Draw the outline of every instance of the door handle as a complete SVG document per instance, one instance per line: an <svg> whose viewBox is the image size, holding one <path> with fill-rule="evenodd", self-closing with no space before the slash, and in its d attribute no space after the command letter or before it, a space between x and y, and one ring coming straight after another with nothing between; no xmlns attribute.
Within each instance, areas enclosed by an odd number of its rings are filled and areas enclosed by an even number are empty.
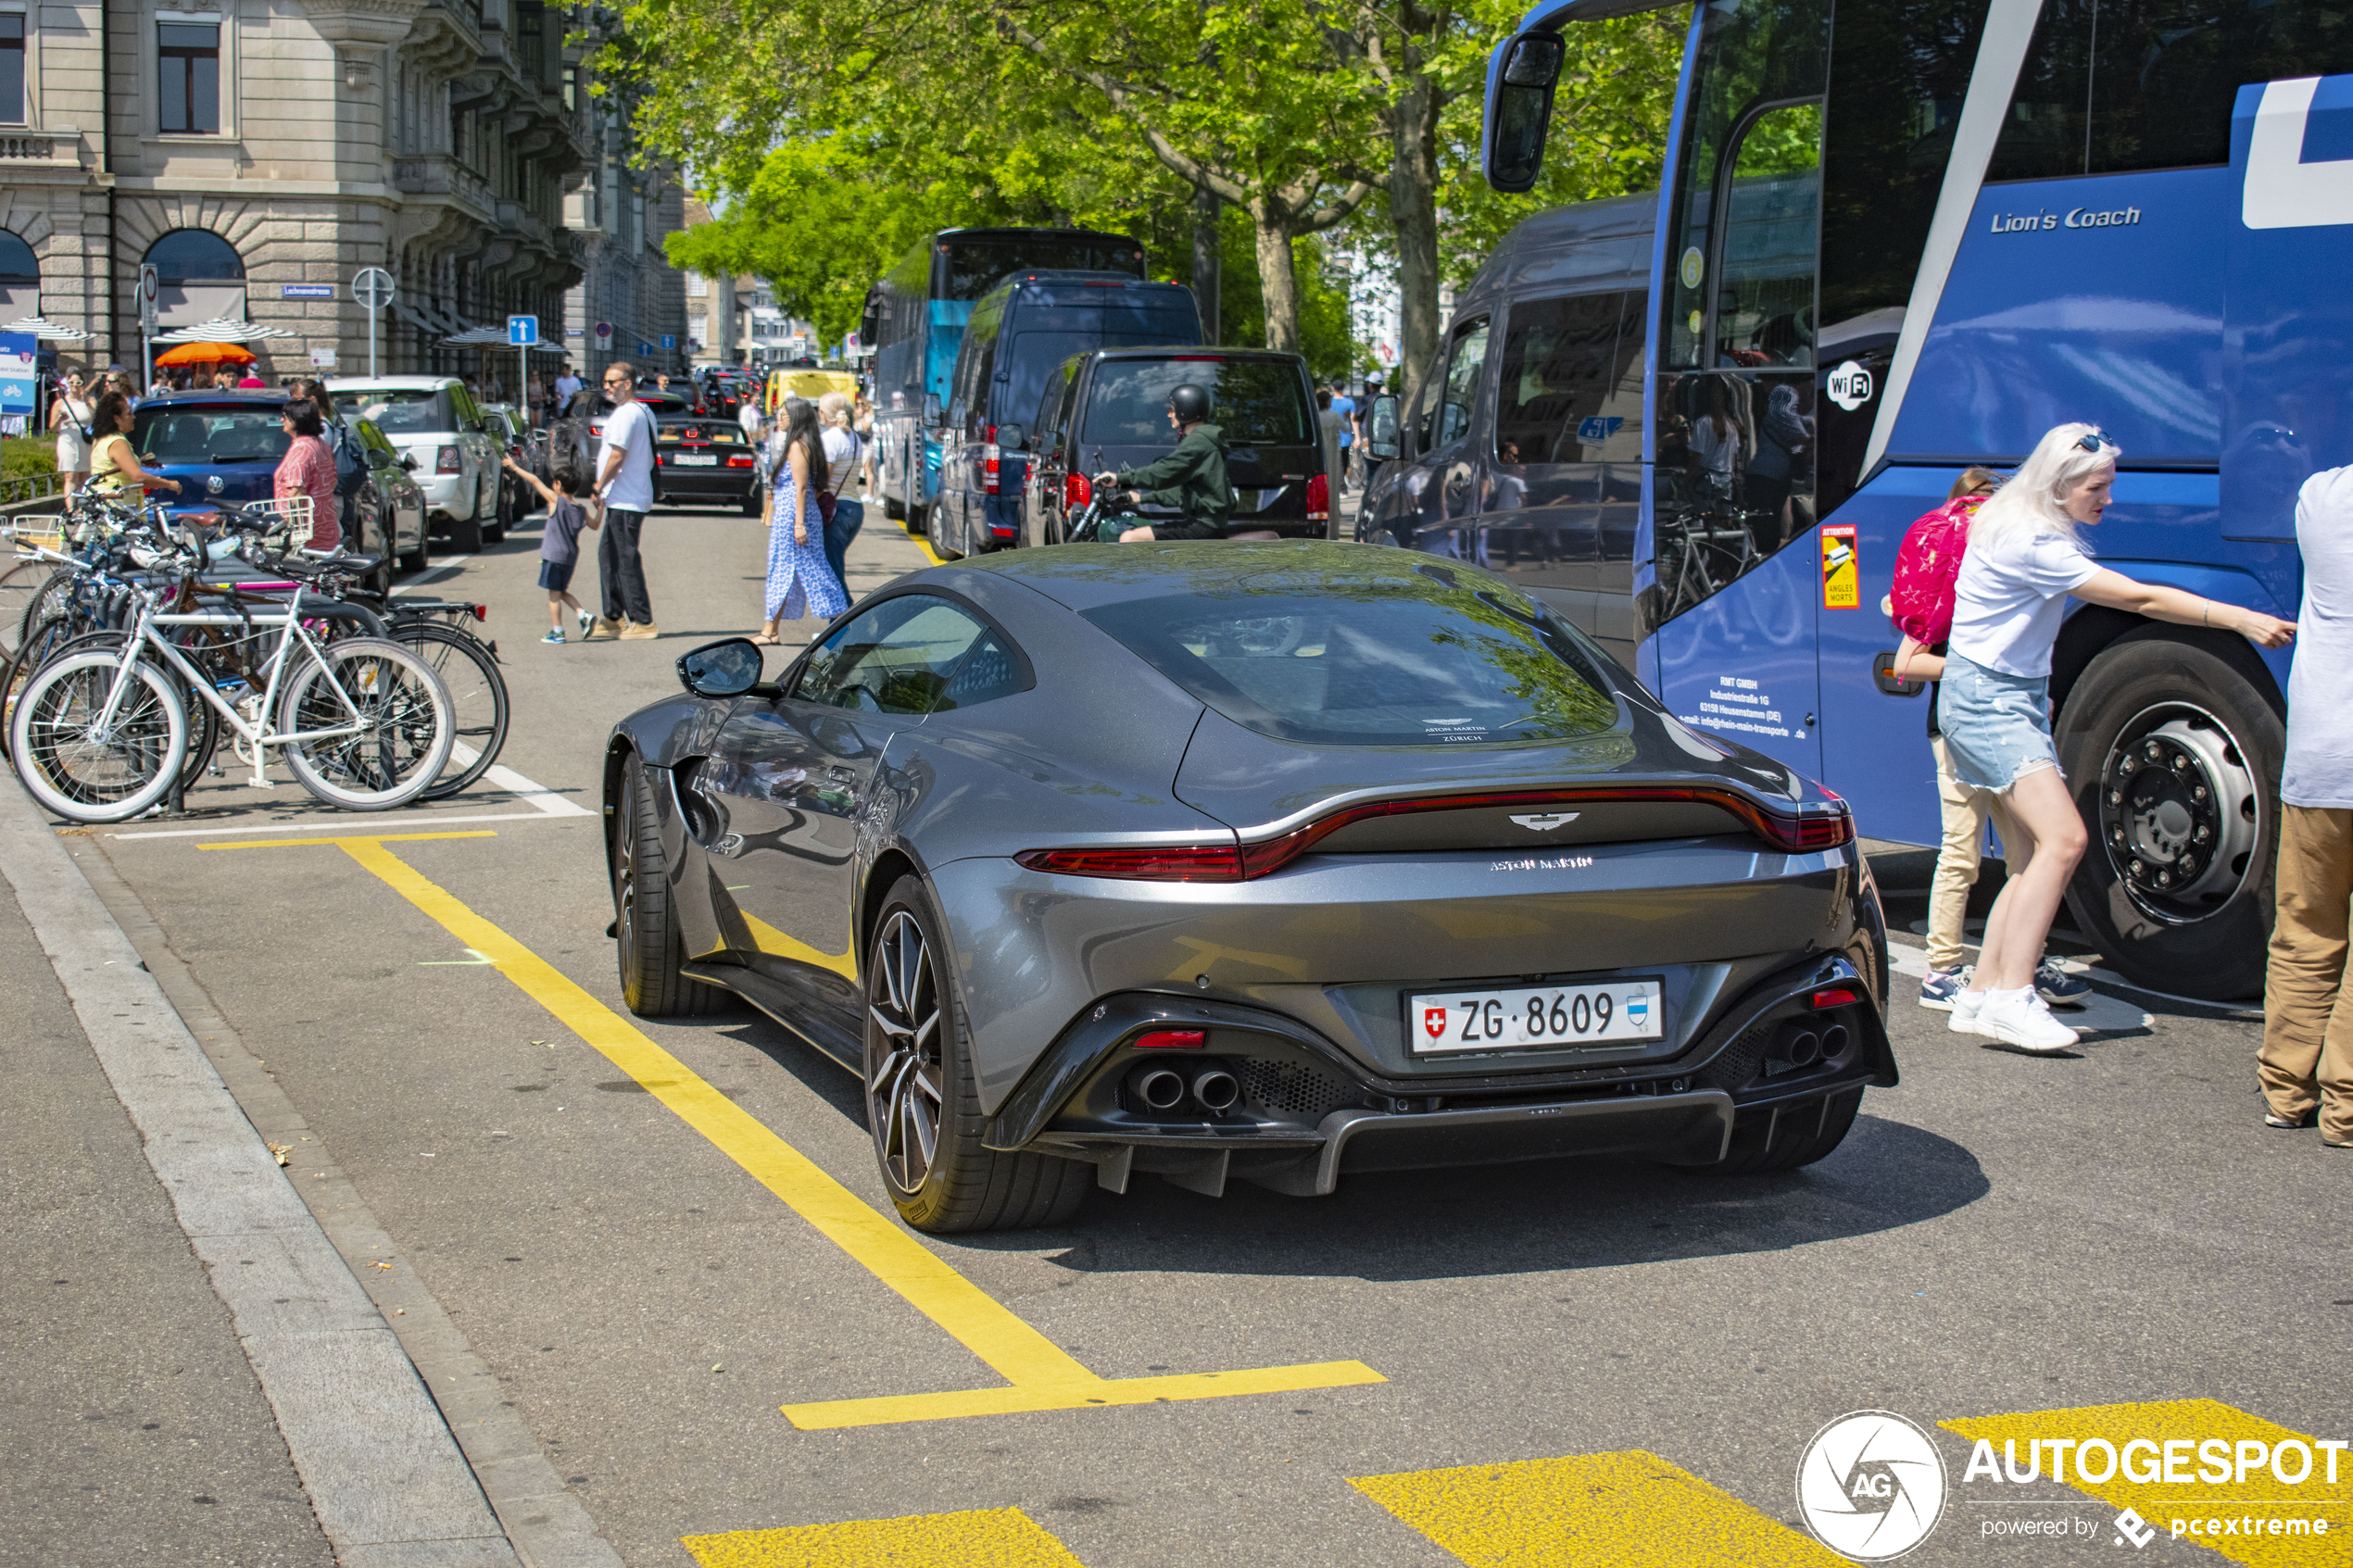
<svg viewBox="0 0 2353 1568"><path fill-rule="evenodd" d="M1917 697L1926 691L1929 682L1898 679L1892 671L1895 655L1893 650L1881 650L1874 655L1871 663L1872 677L1879 690L1887 695L1902 697Z"/></svg>

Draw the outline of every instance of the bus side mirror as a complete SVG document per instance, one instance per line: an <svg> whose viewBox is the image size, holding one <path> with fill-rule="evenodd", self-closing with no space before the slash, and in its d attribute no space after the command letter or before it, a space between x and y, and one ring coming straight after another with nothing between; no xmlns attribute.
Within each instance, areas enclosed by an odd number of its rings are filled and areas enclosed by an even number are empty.
<svg viewBox="0 0 2353 1568"><path fill-rule="evenodd" d="M942 408L940 399L937 394L926 393L924 396L922 409L923 423L935 427L942 420Z"/></svg>
<svg viewBox="0 0 2353 1568"><path fill-rule="evenodd" d="M1503 42L1491 57L1482 119L1482 164L1488 182L1499 192L1520 193L1532 189L1541 171L1543 149L1556 85L1565 55L1565 44L1555 32L1522 32Z"/></svg>
<svg viewBox="0 0 2353 1568"><path fill-rule="evenodd" d="M1365 446L1370 458L1381 460L1394 460L1400 454L1398 427L1399 399L1395 395L1384 394L1372 399L1366 417Z"/></svg>

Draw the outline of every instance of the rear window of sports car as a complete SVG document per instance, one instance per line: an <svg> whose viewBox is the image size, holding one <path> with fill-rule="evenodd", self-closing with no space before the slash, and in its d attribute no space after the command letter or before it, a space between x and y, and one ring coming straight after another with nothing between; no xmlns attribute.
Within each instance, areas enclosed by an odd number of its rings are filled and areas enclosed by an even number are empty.
<svg viewBox="0 0 2353 1568"><path fill-rule="evenodd" d="M1326 745L1498 745L1573 738L1608 730L1617 721L1617 706L1592 660L1550 612L1522 596L1440 569L1358 583L1338 580L1303 587L1295 578L1259 589L1245 580L1221 589L1124 601L1087 610L1085 616L1208 706L1249 728L1279 739Z"/></svg>

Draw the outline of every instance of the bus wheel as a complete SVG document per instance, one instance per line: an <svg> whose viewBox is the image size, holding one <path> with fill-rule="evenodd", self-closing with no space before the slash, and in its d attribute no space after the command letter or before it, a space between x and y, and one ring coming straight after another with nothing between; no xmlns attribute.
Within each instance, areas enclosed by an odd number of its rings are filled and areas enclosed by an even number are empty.
<svg viewBox="0 0 2353 1568"><path fill-rule="evenodd" d="M2210 647L2158 628L2128 633L2095 658L2072 688L2057 723L2057 751L2092 841L2067 895L2079 927L2128 979L2158 990L2220 1001L2261 994L2272 911L2278 790L2284 748L2284 722L2253 677L2217 642Z"/></svg>
<svg viewBox="0 0 2353 1568"><path fill-rule="evenodd" d="M883 500L883 508L887 519L895 521L902 521L906 520L906 508L900 500L886 495Z"/></svg>
<svg viewBox="0 0 2353 1568"><path fill-rule="evenodd" d="M934 508L930 508L911 505L906 508L905 529L910 534L927 535L929 531L929 519Z"/></svg>

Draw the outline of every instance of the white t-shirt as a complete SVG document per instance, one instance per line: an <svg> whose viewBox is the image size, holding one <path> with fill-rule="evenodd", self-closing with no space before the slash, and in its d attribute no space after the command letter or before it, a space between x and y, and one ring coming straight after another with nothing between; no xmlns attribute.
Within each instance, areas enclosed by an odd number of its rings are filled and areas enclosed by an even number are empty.
<svg viewBox="0 0 2353 1568"><path fill-rule="evenodd" d="M828 426L822 432L821 440L827 460L828 477L824 487L838 495L845 490L849 480L854 472L862 451L862 442L854 432L837 426Z"/></svg>
<svg viewBox="0 0 2353 1568"><path fill-rule="evenodd" d="M2353 809L2353 706L2346 701L2345 672L2353 666L2353 468L2338 468L2308 478L2299 494L2295 521L2305 578L2288 690L2286 748L2281 795L2285 803L2305 808Z"/></svg>
<svg viewBox="0 0 2353 1568"><path fill-rule="evenodd" d="M1995 532L1973 531L1956 583L1955 614L1947 648L1984 668L2020 677L2045 677L2050 673L2053 647L2063 619L2066 596L2102 570L2076 543L2062 534L2021 524Z"/></svg>
<svg viewBox="0 0 2353 1568"><path fill-rule="evenodd" d="M648 513L653 505L652 489L654 420L644 403L634 400L621 406L606 418L596 472L601 475L615 450L623 453L623 461L603 495L608 507L613 509Z"/></svg>
<svg viewBox="0 0 2353 1568"><path fill-rule="evenodd" d="M581 391L584 383L579 377L568 373L558 378L554 384L554 390L560 406L566 403Z"/></svg>

